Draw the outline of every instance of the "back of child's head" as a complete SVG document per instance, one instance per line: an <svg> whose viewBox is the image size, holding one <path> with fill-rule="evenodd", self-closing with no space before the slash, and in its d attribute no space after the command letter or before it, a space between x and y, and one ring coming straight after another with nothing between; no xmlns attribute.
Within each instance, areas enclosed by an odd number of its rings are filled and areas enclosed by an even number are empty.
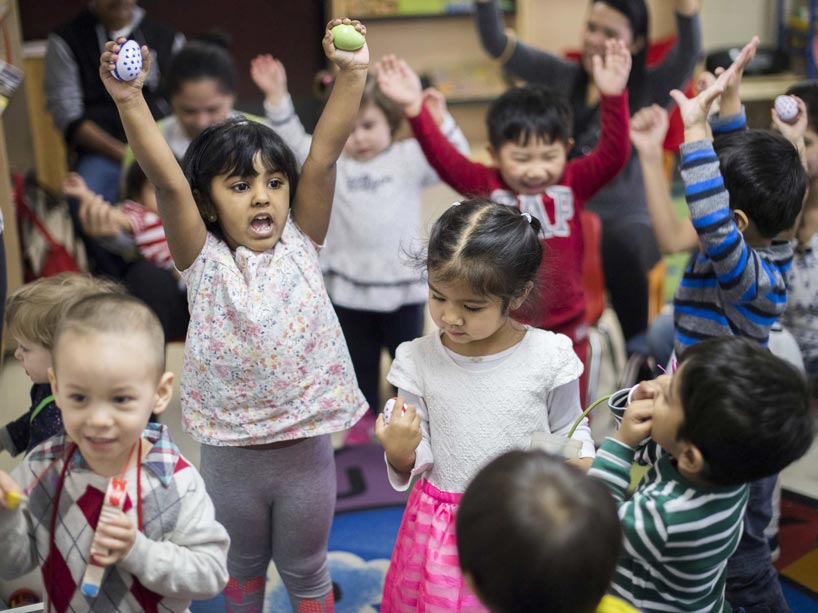
<svg viewBox="0 0 818 613"><path fill-rule="evenodd" d="M134 159L127 167L122 185L122 195L124 199L136 202L141 202L143 191L148 181L147 177L139 164Z"/></svg>
<svg viewBox="0 0 818 613"><path fill-rule="evenodd" d="M795 146L782 135L772 130L751 129L735 131L715 138L714 146L719 158L724 184L729 194L731 208L744 211L763 237L772 238L793 227L801 210L808 183L807 175Z"/></svg>
<svg viewBox="0 0 818 613"><path fill-rule="evenodd" d="M263 124L242 118L231 118L221 123L208 127L195 137L189 146L181 163L184 174L190 185L199 211L209 230L214 231L219 228L215 220L215 210L212 200L212 179L222 175L242 177L254 177L257 173L254 163L256 156L260 156L261 163L270 171L283 173L287 177L291 205L298 185L298 167L294 154L277 133Z"/></svg>
<svg viewBox="0 0 818 613"><path fill-rule="evenodd" d="M481 199L472 199L451 206L437 219L432 228L427 249L426 268L428 276L440 283L463 282L479 295L502 298L504 311L513 299L523 295L534 283L543 255L543 250L539 237L541 226L538 219L520 213L516 208Z"/></svg>
<svg viewBox="0 0 818 613"><path fill-rule="evenodd" d="M521 611L557 613L589 613L594 611L610 585L620 551L622 535L615 502L603 485L562 460L539 451L511 451L497 458L484 467L468 486L460 502L456 520L456 531L459 562L464 575L470 576L480 598L494 613L515 613Z"/></svg>
<svg viewBox="0 0 818 613"><path fill-rule="evenodd" d="M5 310L5 322L10 335L36 343L48 349L53 348L56 330L65 313L78 301L90 295L101 293L120 293L125 290L114 282L80 273L66 272L54 276L41 278L21 286L8 297Z"/></svg>
<svg viewBox="0 0 818 613"><path fill-rule="evenodd" d="M567 144L572 135L573 111L568 99L558 91L541 85L529 85L511 88L494 100L487 113L487 127L490 145L497 151L506 143L526 145L531 141L540 139L548 143L560 142Z"/></svg>
<svg viewBox="0 0 818 613"><path fill-rule="evenodd" d="M808 119L808 128L814 132L818 133L818 80L803 80L790 87L786 92L786 94L800 97L805 103L807 109Z"/></svg>
<svg viewBox="0 0 818 613"><path fill-rule="evenodd" d="M686 349L679 363L681 378L677 388L685 418L677 437L696 445L706 463L700 478L717 485L738 485L777 473L807 451L815 436L815 416L810 406L810 395L805 378L794 366L776 356L757 342L743 337L725 336L702 341Z"/></svg>
<svg viewBox="0 0 818 613"><path fill-rule="evenodd" d="M217 83L219 91L225 94L232 95L237 94L238 80L238 75L233 58L226 48L226 41L214 36L204 36L197 40L190 41L173 56L165 78L165 88L170 98L177 94L186 83L207 80L212 80Z"/></svg>
<svg viewBox="0 0 818 613"><path fill-rule="evenodd" d="M158 378L165 370L165 340L162 326L156 314L141 300L126 294L95 294L84 298L71 306L60 321L54 337L53 355L55 372L58 367L57 361L58 349L61 340L68 334L90 335L94 334L117 335L128 335L135 334L146 341L150 349L149 355L134 355L129 357L134 360L150 360L155 368Z"/></svg>

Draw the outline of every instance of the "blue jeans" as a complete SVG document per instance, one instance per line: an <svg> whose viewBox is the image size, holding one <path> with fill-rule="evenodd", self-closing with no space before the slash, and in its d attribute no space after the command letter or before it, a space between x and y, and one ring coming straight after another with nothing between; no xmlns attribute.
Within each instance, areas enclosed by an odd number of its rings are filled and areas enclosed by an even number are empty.
<svg viewBox="0 0 818 613"><path fill-rule="evenodd" d="M102 196L109 203L114 204L119 201L121 165L112 159L100 154L84 154L79 159L76 165L75 171L82 176L91 191Z"/></svg>
<svg viewBox="0 0 818 613"><path fill-rule="evenodd" d="M777 571L772 564L770 548L764 531L770 522L772 514L772 496L777 474L751 483L748 503L744 518L744 531L738 547L728 562L727 575L726 597L732 608L738 613L792 613L782 593Z"/></svg>

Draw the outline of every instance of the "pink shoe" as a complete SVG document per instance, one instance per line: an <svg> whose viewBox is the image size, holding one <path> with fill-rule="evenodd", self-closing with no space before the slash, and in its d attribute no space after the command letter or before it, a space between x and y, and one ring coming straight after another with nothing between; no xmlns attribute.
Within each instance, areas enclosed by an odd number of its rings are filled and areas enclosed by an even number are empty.
<svg viewBox="0 0 818 613"><path fill-rule="evenodd" d="M349 429L345 437L344 442L345 446L358 445L369 443L372 439L374 435L374 428L376 419L371 410L368 410L360 419L360 420Z"/></svg>

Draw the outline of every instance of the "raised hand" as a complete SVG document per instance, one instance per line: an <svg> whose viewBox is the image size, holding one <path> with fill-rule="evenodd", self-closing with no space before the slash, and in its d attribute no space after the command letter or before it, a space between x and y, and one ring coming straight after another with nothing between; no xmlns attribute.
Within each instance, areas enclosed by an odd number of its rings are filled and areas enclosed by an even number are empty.
<svg viewBox="0 0 818 613"><path fill-rule="evenodd" d="M139 75L129 81L120 81L114 77L113 73L121 46L127 39L121 37L114 41L107 41L100 59L100 66L99 70L100 76L106 89L117 104L125 103L140 95L141 90L151 67L151 59L147 46L141 46L141 52L143 65Z"/></svg>
<svg viewBox="0 0 818 613"><path fill-rule="evenodd" d="M408 116L413 117L420 113L422 107L424 94L419 76L413 71L405 61L393 55L386 55L376 65L376 70L378 86L385 95L399 105L403 107L404 111Z"/></svg>
<svg viewBox="0 0 818 613"><path fill-rule="evenodd" d="M630 52L624 42L618 39L606 40L606 48L604 58L598 55L593 56L593 74L594 82L602 95L611 96L620 95L626 88L630 73L632 60Z"/></svg>
<svg viewBox="0 0 818 613"><path fill-rule="evenodd" d="M796 96L791 96L796 102L798 109L798 114L794 122L787 122L781 119L774 106L771 109L771 117L774 129L778 131L797 147L803 147L803 141L808 125L808 111L805 102L800 98Z"/></svg>
<svg viewBox="0 0 818 613"><path fill-rule="evenodd" d="M250 69L251 77L256 85L265 95L266 100L269 104L274 106L281 102L288 94L287 77L284 65L278 60L274 58L269 54L263 54L257 56L251 60Z"/></svg>
<svg viewBox="0 0 818 613"><path fill-rule="evenodd" d="M426 106L438 125L442 125L447 112L447 106L444 94L435 88L430 87L423 90L422 95L423 102Z"/></svg>
<svg viewBox="0 0 818 613"><path fill-rule="evenodd" d="M668 113L663 107L655 104L641 109L630 119L630 140L640 155L652 154L661 152L669 124Z"/></svg>
<svg viewBox="0 0 818 613"><path fill-rule="evenodd" d="M333 19L328 23L322 43L327 58L331 61L341 70L351 70L360 69L367 70L369 65L369 51L366 41L362 47L354 51L347 51L336 48L332 41L333 36L331 30L334 26L342 24L353 25L358 32L366 37L366 28L359 20L342 19Z"/></svg>

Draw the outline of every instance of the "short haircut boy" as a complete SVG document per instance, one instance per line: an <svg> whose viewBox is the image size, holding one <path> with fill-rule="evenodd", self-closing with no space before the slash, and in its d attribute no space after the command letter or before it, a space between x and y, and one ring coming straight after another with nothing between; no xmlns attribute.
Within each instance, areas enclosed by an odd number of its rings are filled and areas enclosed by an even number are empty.
<svg viewBox="0 0 818 613"><path fill-rule="evenodd" d="M815 437L815 425L810 403L810 392L804 376L795 367L752 340L742 337L718 337L697 343L686 350L678 366L684 365L684 377L679 388L685 419L677 436L694 444L701 452L706 464L701 479L716 485L733 485L747 483L776 473L806 453Z"/></svg>
<svg viewBox="0 0 818 613"><path fill-rule="evenodd" d="M90 334L94 333L127 334L138 334L147 340L150 347L150 356L143 356L153 361L158 377L165 371L165 341L163 329L157 316L144 302L132 296L123 294L113 295L107 293L87 297L74 304L61 320L54 336L54 355L61 339L66 333Z"/></svg>
<svg viewBox="0 0 818 613"><path fill-rule="evenodd" d="M751 129L734 131L718 136L713 143L718 156L725 187L729 193L731 209L742 209L756 225L763 238L771 239L793 227L802 207L808 183L808 179L796 147L781 134L772 130Z"/></svg>
<svg viewBox="0 0 818 613"><path fill-rule="evenodd" d="M738 549L751 482L775 474L806 452L814 440L815 425L805 378L791 365L748 338L723 336L701 341L686 350L671 384L659 382L655 395L629 403L629 390L622 390L611 396L610 407L617 420L626 419L628 427L603 442L589 474L605 483L618 503L625 545L612 585L612 592L642 611L725 611L728 560ZM629 411L651 416L651 433L663 437L664 445L675 445L676 458L651 438L637 445L636 439L642 435ZM631 465L635 459L652 466L629 498L628 494Z"/></svg>
<svg viewBox="0 0 818 613"><path fill-rule="evenodd" d="M614 501L602 485L563 461L539 451L511 451L495 459L481 470L465 491L458 510L456 528L459 561L464 574L470 576L478 594L486 605L496 612L545 611L552 613L589 613L594 612L610 585L620 551L622 535Z"/></svg>
<svg viewBox="0 0 818 613"><path fill-rule="evenodd" d="M561 142L568 145L572 135L573 125L573 110L567 98L556 90L540 85L529 84L524 86L511 88L493 101L488 111L486 119L490 145L497 150L504 144L510 142L526 145L530 139L540 139L548 143Z"/></svg>
<svg viewBox="0 0 818 613"><path fill-rule="evenodd" d="M93 293L112 292L122 293L124 289L116 283L81 273L66 272L53 276L38 279L19 288L8 297L5 312L5 321L10 335L37 343L48 349L53 348L54 335L63 316L78 300Z"/></svg>

